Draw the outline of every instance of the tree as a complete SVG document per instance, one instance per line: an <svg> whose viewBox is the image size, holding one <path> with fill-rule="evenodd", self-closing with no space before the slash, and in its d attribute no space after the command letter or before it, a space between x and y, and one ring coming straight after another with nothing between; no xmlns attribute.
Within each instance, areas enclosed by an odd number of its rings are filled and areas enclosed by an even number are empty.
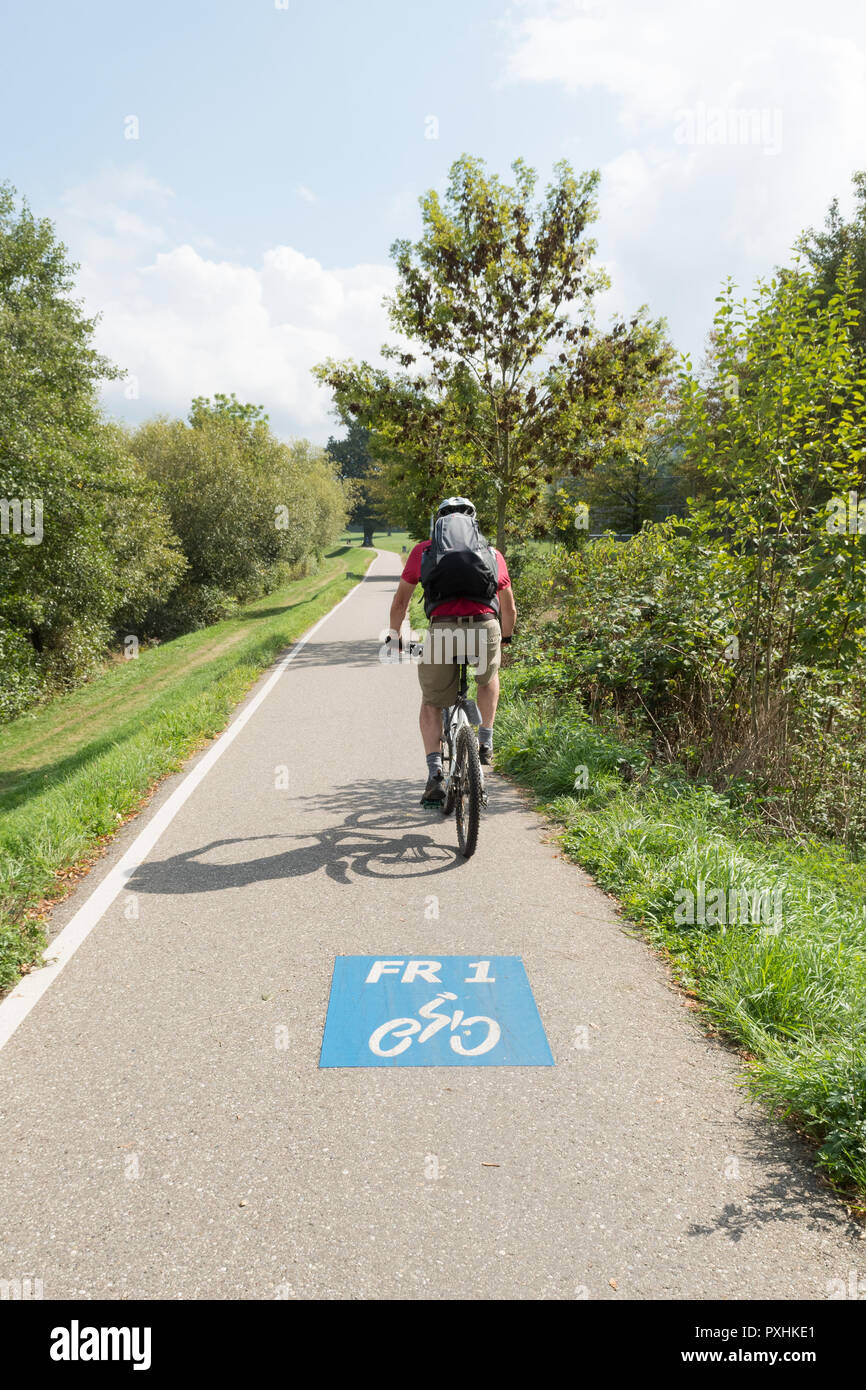
<svg viewBox="0 0 866 1390"><path fill-rule="evenodd" d="M96 400L99 381L120 374L92 347L94 320L86 318L72 297L74 268L48 219L36 220L25 203L19 208L10 186L0 186L0 498L5 502L3 534L0 538L0 627L5 658L0 703L6 717L15 713L43 682L66 685L84 677L101 657L122 615L135 615L151 597L168 595L186 566L156 488L143 476L129 453L123 432L104 423ZM41 535L27 534L18 524L22 507L39 514ZM12 652L21 679L6 683L7 660ZM5 699L14 682L17 693Z"/></svg>
<svg viewBox="0 0 866 1390"><path fill-rule="evenodd" d="M215 590L227 598L255 593L265 568L277 559L279 547L275 524L277 489L268 487L272 474L254 448L245 447L244 430L238 430L233 419L214 414L199 416L196 425L161 417L142 424L132 437L131 446L146 473L160 487L189 564L187 583Z"/></svg>
<svg viewBox="0 0 866 1390"><path fill-rule="evenodd" d="M189 414L189 423L194 428L199 428L214 420L232 423L240 437L253 444L257 435L263 438L269 433L269 421L264 406L241 402L233 391L230 395L216 392L213 400L203 396L193 398Z"/></svg>
<svg viewBox="0 0 866 1390"><path fill-rule="evenodd" d="M392 521L416 536L427 535L431 515L442 496L471 490L482 517L488 512L492 491L485 477L473 476L468 451L455 426L452 406L447 396L434 400L422 375L392 374L385 369L349 362L341 364L328 363L316 370L323 380L329 380L334 390L338 415L355 421L369 432L369 450L376 455L377 473L369 484L381 499L380 510Z"/></svg>
<svg viewBox="0 0 866 1390"><path fill-rule="evenodd" d="M615 436L632 402L651 383L670 359L661 322L648 322L642 312L602 334L593 328L593 298L609 283L603 273L590 267L595 245L586 232L597 216L595 197L600 175L593 171L576 178L567 162L560 162L541 202L534 202L537 175L520 159L513 164L514 184L486 175L483 161L464 156L453 165L444 202L434 189L421 200L424 235L416 245L401 239L391 247L400 280L388 304L392 326L419 347L412 351L390 346L383 354L404 369L393 376L364 364L326 362L317 369L318 378L333 387L338 404L373 431L390 455L403 451L405 473L465 481L489 508L499 546L520 509L533 504L553 474L573 474L587 465L593 439ZM426 490L416 477L415 492Z"/></svg>
<svg viewBox="0 0 866 1390"><path fill-rule="evenodd" d="M730 283L722 294L715 322L712 379L699 383L686 364L682 379L684 439L693 462L708 480L708 495L693 511L695 544L712 544L734 578L745 610L737 657L753 736L757 735L784 677L798 661L820 667L845 683L852 665L862 672L866 648L866 557L856 525L835 526L835 515L851 497L863 497L866 472L866 387L862 354L855 341L859 322L858 293L851 256L839 268L835 293L823 304L817 300L821 277L801 263L767 283L761 283L752 302L737 303ZM832 720L832 703L838 692L830 691L826 708Z"/></svg>
<svg viewBox="0 0 866 1390"><path fill-rule="evenodd" d="M131 447L146 473L160 487L189 566L185 584L172 598L169 607L160 606L149 615L151 622L163 635L217 620L236 598L249 598L274 586L290 570L321 554L338 536L346 520L345 491L327 454L302 440L287 445L274 437L261 406L242 405L234 397L218 396L212 401L199 397L193 402L188 422L158 418L142 425L132 437Z"/></svg>
<svg viewBox="0 0 866 1390"><path fill-rule="evenodd" d="M798 247L816 273L814 280L814 306L825 306L837 291L838 279L846 259L850 260L856 296L857 319L852 328L852 341L862 348L866 345L866 171L858 171L852 177L855 195L855 211L852 220L846 221L840 213L838 199L833 200L826 216L823 230L809 229L800 240ZM789 272L781 270L782 279Z"/></svg>
<svg viewBox="0 0 866 1390"><path fill-rule="evenodd" d="M362 545L371 546L377 523L382 521L383 499L375 464L370 453L371 432L351 416L343 421L348 431L343 439L329 438L325 449L338 467L341 479L352 484L349 524L362 527Z"/></svg>
<svg viewBox="0 0 866 1390"><path fill-rule="evenodd" d="M347 524L350 495L347 484L341 479L332 459L326 451L302 439L283 446L285 463L284 490L290 500L285 512L294 517L302 547L301 562L308 557L321 558L328 547L334 544Z"/></svg>
<svg viewBox="0 0 866 1390"><path fill-rule="evenodd" d="M580 495L589 507L589 526L592 531L611 529L617 532L637 534L645 523L658 521L673 513L685 510L685 493L677 470L680 451L665 431L659 431L631 444L626 443L607 450L580 483Z"/></svg>

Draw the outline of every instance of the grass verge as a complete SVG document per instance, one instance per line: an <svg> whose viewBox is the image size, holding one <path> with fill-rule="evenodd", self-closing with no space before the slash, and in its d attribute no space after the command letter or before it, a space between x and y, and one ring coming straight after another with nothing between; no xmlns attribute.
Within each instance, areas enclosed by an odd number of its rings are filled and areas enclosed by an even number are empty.
<svg viewBox="0 0 866 1390"><path fill-rule="evenodd" d="M137 660L120 662L86 686L0 728L0 990L9 988L37 959L46 942L41 924L47 910L95 860L119 825L137 811L160 779L177 770L199 746L222 731L236 705L275 656L335 605L365 573L374 552L341 547L326 557L317 572L243 608L233 618L141 652Z"/></svg>
<svg viewBox="0 0 866 1390"><path fill-rule="evenodd" d="M380 549L389 550L401 555L404 549L408 555L415 543L407 531L394 530L390 532L376 530L373 534L373 545ZM363 536L362 530L352 528L343 533L342 543L347 545L360 546Z"/></svg>
<svg viewBox="0 0 866 1390"><path fill-rule="evenodd" d="M703 1002L709 1022L746 1054L745 1083L749 1091L815 1142L819 1167L864 1212L866 1172L866 863L852 861L839 847L816 841L771 840L712 788L691 783L675 770L650 769L643 751L610 738L576 709L532 693L525 668L515 667L503 675L504 698L497 717L497 767L532 789L562 828L563 848L619 899L627 916L667 955L680 982Z"/></svg>

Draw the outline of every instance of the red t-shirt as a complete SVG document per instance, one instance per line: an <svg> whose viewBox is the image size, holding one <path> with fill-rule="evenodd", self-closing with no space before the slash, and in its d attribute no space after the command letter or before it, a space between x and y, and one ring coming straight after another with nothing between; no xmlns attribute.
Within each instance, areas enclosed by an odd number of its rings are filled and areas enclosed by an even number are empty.
<svg viewBox="0 0 866 1390"><path fill-rule="evenodd" d="M439 604L434 608L432 616L439 618L454 616L469 616L483 614L495 615L495 610L488 604L476 600L456 599ZM431 546L431 539L415 545L409 555L400 578L414 586L420 582L421 574L421 560L423 552ZM498 568L498 590L512 586L505 559L499 551L495 550Z"/></svg>

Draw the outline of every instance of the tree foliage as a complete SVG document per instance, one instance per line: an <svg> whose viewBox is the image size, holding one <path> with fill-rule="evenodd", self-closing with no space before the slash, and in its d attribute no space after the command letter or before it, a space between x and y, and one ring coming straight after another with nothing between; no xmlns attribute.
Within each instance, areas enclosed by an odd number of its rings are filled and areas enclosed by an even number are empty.
<svg viewBox="0 0 866 1390"><path fill-rule="evenodd" d="M48 220L36 220L25 203L20 208L10 187L0 188L0 498L7 503L9 523L0 539L0 631L18 677L3 682L2 714L14 714L45 680L66 685L87 673L99 658L114 629L115 614L137 612L152 595L167 595L184 569L183 557L156 489L138 471L119 430L103 423L95 393L100 380L118 373L92 348L94 321L85 317L71 296L74 269ZM29 505L31 518L41 515L41 538L16 525L18 509Z"/></svg>
<svg viewBox="0 0 866 1390"><path fill-rule="evenodd" d="M825 306L836 293L840 273L846 260L850 263L855 290L857 317L851 328L852 340L860 348L866 347L866 171L856 171L852 176L855 204L853 217L848 221L841 215L838 199L832 201L821 230L809 229L801 239L798 247L815 272L814 281L815 299Z"/></svg>
<svg viewBox="0 0 866 1390"><path fill-rule="evenodd" d="M577 689L598 718L613 718L629 733L640 726L651 739L658 754L758 805L776 825L822 830L856 845L866 833L866 515L864 479L866 452L866 378L858 340L859 294L851 258L840 263L834 294L823 296L819 274L800 261L740 302L729 284L719 297L708 372L700 376L683 362L678 443L705 487L684 516L649 525L625 545L606 539L537 559L522 573L518 595L524 626L523 654L558 690Z"/></svg>
<svg viewBox="0 0 866 1390"><path fill-rule="evenodd" d="M400 279L389 305L391 323L409 345L384 349L385 358L397 363L395 371L352 362L321 364L316 374L333 389L339 410L358 419L375 434L377 451L394 482L405 490L413 513L428 513L446 486L472 491L500 543L554 475L572 474L588 466L599 438L611 439L627 425L634 402L654 384L670 359L661 322L650 322L642 312L602 333L594 327L593 300L608 281L591 263L596 244L586 235L596 216L597 172L575 176L567 162L560 162L544 195L536 200L537 174L520 159L513 164L511 185L486 173L483 161L464 156L453 165L444 200L433 190L421 200L423 236L416 244L400 240L391 248Z"/></svg>
<svg viewBox="0 0 866 1390"><path fill-rule="evenodd" d="M187 617L197 623L210 622L228 610L236 598L250 598L278 582L279 577L332 544L345 523L344 492L327 455L302 441L287 446L273 435L261 407L241 405L234 397L216 396L213 402L199 397L193 403L188 422L159 418L145 423L132 435L130 447L146 475L158 486L190 567L184 583L167 607L157 604L148 617L161 630L181 630Z"/></svg>
<svg viewBox="0 0 866 1390"><path fill-rule="evenodd" d="M371 431L350 416L342 421L347 431L342 439L330 437L326 446L327 453L333 459L341 479L346 486L349 524L362 528L364 544L371 544L374 530L390 522L394 509L394 502L385 489L380 466L371 453Z"/></svg>
<svg viewBox="0 0 866 1390"><path fill-rule="evenodd" d="M234 395L193 400L189 423L158 419L131 435L102 418L97 395L99 383L120 373L93 348L94 326L73 298L74 268L48 219L37 220L8 186L1 186L0 205L0 720L13 717L42 695L84 679L104 660L111 642L128 634L163 638L219 616L237 598L259 591L323 551L339 534L345 520L345 492L327 455L303 441L285 445L273 437L262 407L239 402Z"/></svg>

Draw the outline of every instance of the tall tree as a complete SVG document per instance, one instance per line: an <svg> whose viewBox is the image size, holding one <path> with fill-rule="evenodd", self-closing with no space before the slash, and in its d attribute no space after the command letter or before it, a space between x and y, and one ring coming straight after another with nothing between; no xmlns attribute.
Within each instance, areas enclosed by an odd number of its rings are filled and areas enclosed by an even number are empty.
<svg viewBox="0 0 866 1390"><path fill-rule="evenodd" d="M403 370L392 377L365 364L325 362L316 374L333 388L338 403L384 439L394 453L405 448L407 471L424 470L427 457L433 474L466 481L486 496L500 547L520 508L532 504L551 475L577 472L591 461L593 440L616 435L632 403L670 360L662 325L639 314L601 334L594 328L593 300L610 282L591 263L596 246L586 233L598 214L595 197L600 177L595 170L576 177L566 162L559 163L541 200L535 200L537 174L521 159L512 164L512 185L486 173L483 161L465 155L453 165L444 201L434 189L421 200L423 236L416 244L400 239L391 248L400 279L388 304L392 326L417 348L387 347L383 353Z"/></svg>
<svg viewBox="0 0 866 1390"><path fill-rule="evenodd" d="M866 552L861 544L857 499L863 495L866 472L866 386L862 353L854 341L859 315L853 259L847 256L840 265L835 292L825 304L816 304L820 276L802 265L758 287L752 302L737 303L730 283L723 292L715 319L714 378L700 383L686 363L681 379L684 444L710 485L709 494L692 511L696 547L710 543L725 559L742 597L744 619L738 637L753 735L768 712L781 675L804 660L835 670L841 682L850 663L862 668L866 644Z"/></svg>
<svg viewBox="0 0 866 1390"><path fill-rule="evenodd" d="M376 475L376 466L370 452L371 431L350 416L343 421L348 431L343 439L329 438L326 448L328 455L333 459L342 480L351 484L352 502L348 524L362 527L362 545L372 545L377 522L382 522L382 496Z"/></svg>
<svg viewBox="0 0 866 1390"><path fill-rule="evenodd" d="M646 522L659 521L676 510L684 508L684 501L671 468L671 454L661 438L653 438L642 448L623 448L610 451L588 475L580 491L590 510L590 526L593 531L611 529L617 532L637 534Z"/></svg>
<svg viewBox="0 0 866 1390"><path fill-rule="evenodd" d="M862 348L866 345L866 171L857 171L852 176L855 199L854 216L848 221L841 215L838 199L831 201L822 230L810 229L801 238L799 246L816 273L814 283L814 306L825 305L838 291L838 279L847 258L852 268L858 314L857 320L852 326L852 341ZM791 272L783 270L782 277Z"/></svg>
<svg viewBox="0 0 866 1390"><path fill-rule="evenodd" d="M164 633L216 620L235 597L251 597L279 581L284 566L294 567L324 550L338 535L346 520L343 487L327 454L302 440L287 444L274 437L262 408L243 404L232 397L218 396L213 400L195 399L188 422L158 418L145 423L133 434L130 445L144 472L160 487L189 564L185 585L154 617Z"/></svg>
<svg viewBox="0 0 866 1390"><path fill-rule="evenodd" d="M18 696L5 699L10 661L23 675L17 686L22 695L35 689L34 677L63 685L83 677L102 656L117 614L135 615L151 597L167 595L186 566L156 488L136 468L121 430L104 424L96 395L100 380L121 374L93 348L94 320L86 317L73 297L75 268L49 219L37 219L7 184L0 186L0 499L5 503L0 548L0 713L15 714ZM40 535L23 533L16 521L23 507L40 516Z"/></svg>

